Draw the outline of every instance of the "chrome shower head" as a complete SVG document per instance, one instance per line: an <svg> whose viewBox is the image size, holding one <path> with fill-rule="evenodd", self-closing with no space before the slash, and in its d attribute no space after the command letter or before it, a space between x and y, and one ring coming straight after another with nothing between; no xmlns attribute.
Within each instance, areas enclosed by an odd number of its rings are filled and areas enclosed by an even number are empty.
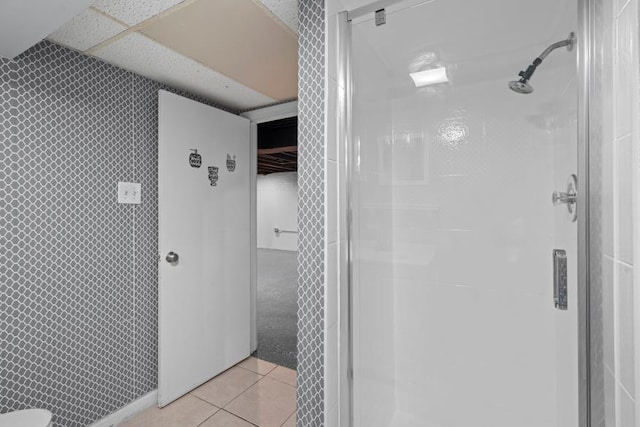
<svg viewBox="0 0 640 427"><path fill-rule="evenodd" d="M524 94L529 94L533 92L534 90L532 86L527 83L529 82L522 80L518 80L520 81L510 81L508 84L509 88L513 91L517 93Z"/></svg>

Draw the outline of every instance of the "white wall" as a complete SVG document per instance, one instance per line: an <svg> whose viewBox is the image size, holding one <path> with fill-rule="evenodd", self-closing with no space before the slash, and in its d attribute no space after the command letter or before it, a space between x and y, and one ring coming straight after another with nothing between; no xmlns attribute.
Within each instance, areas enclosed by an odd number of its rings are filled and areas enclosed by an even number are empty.
<svg viewBox="0 0 640 427"><path fill-rule="evenodd" d="M298 194L297 172L284 172L265 175L258 175L257 180L257 248L263 248L296 251L298 233L274 233L274 227L282 230L297 231L297 208Z"/></svg>
<svg viewBox="0 0 640 427"><path fill-rule="evenodd" d="M638 273L634 265L640 262L640 254L636 247L640 240L638 236L639 228L634 226L634 222L640 220L638 205L639 154L638 99L638 0L612 2L602 2L603 34L599 34L603 43L602 56L597 58L602 75L598 76L602 83L602 161L600 190L601 210L592 215L601 220L602 296L604 365L605 427L616 427L637 426L640 419L637 394L640 390L640 382L638 364L638 347L640 311L640 294L637 290Z"/></svg>
<svg viewBox="0 0 640 427"><path fill-rule="evenodd" d="M14 58L28 49L56 30L62 25L91 5L93 0L3 0L0 16L0 55L9 58Z"/></svg>

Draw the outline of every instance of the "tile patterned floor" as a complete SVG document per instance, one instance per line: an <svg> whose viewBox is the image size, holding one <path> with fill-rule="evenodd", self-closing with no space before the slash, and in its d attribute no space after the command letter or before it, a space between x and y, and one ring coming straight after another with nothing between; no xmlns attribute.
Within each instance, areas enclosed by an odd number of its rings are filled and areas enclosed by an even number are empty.
<svg viewBox="0 0 640 427"><path fill-rule="evenodd" d="M122 427L295 427L296 423L295 411L296 407L296 371L262 360L250 357L162 409L154 407L121 424Z"/></svg>

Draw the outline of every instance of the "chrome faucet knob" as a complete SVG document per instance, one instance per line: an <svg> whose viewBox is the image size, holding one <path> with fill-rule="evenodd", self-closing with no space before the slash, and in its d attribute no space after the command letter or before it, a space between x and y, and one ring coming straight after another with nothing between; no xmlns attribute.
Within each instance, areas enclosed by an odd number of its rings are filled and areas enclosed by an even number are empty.
<svg viewBox="0 0 640 427"><path fill-rule="evenodd" d="M567 187L566 192L554 191L552 195L552 201L554 206L566 205L569 216L571 222L575 222L577 219L577 175L571 174L567 181Z"/></svg>
<svg viewBox="0 0 640 427"><path fill-rule="evenodd" d="M552 200L554 207L563 204L572 204L576 203L577 199L577 195L574 193L568 193L564 192L554 191L552 195Z"/></svg>

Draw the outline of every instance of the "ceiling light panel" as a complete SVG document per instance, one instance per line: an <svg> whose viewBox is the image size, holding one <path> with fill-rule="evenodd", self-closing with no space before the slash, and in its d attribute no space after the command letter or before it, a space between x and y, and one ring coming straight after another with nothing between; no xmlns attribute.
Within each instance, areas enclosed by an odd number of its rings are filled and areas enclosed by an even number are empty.
<svg viewBox="0 0 640 427"><path fill-rule="evenodd" d="M281 21L297 34L299 22L298 15L298 0L259 0L263 5Z"/></svg>
<svg viewBox="0 0 640 427"><path fill-rule="evenodd" d="M432 69L411 73L410 75L416 87L419 87L448 82L449 81L447 75L445 66L438 68Z"/></svg>
<svg viewBox="0 0 640 427"><path fill-rule="evenodd" d="M131 26L136 25L174 6L183 2L185 0L97 0L93 6L125 23Z"/></svg>
<svg viewBox="0 0 640 427"><path fill-rule="evenodd" d="M76 16L48 37L52 41L80 51L85 51L98 44L114 36L127 29L127 27L92 9L88 8Z"/></svg>
<svg viewBox="0 0 640 427"><path fill-rule="evenodd" d="M143 75L176 88L200 95L222 105L238 110L250 109L273 103L275 100L238 83L138 33L132 33L98 50L94 55L118 66Z"/></svg>

